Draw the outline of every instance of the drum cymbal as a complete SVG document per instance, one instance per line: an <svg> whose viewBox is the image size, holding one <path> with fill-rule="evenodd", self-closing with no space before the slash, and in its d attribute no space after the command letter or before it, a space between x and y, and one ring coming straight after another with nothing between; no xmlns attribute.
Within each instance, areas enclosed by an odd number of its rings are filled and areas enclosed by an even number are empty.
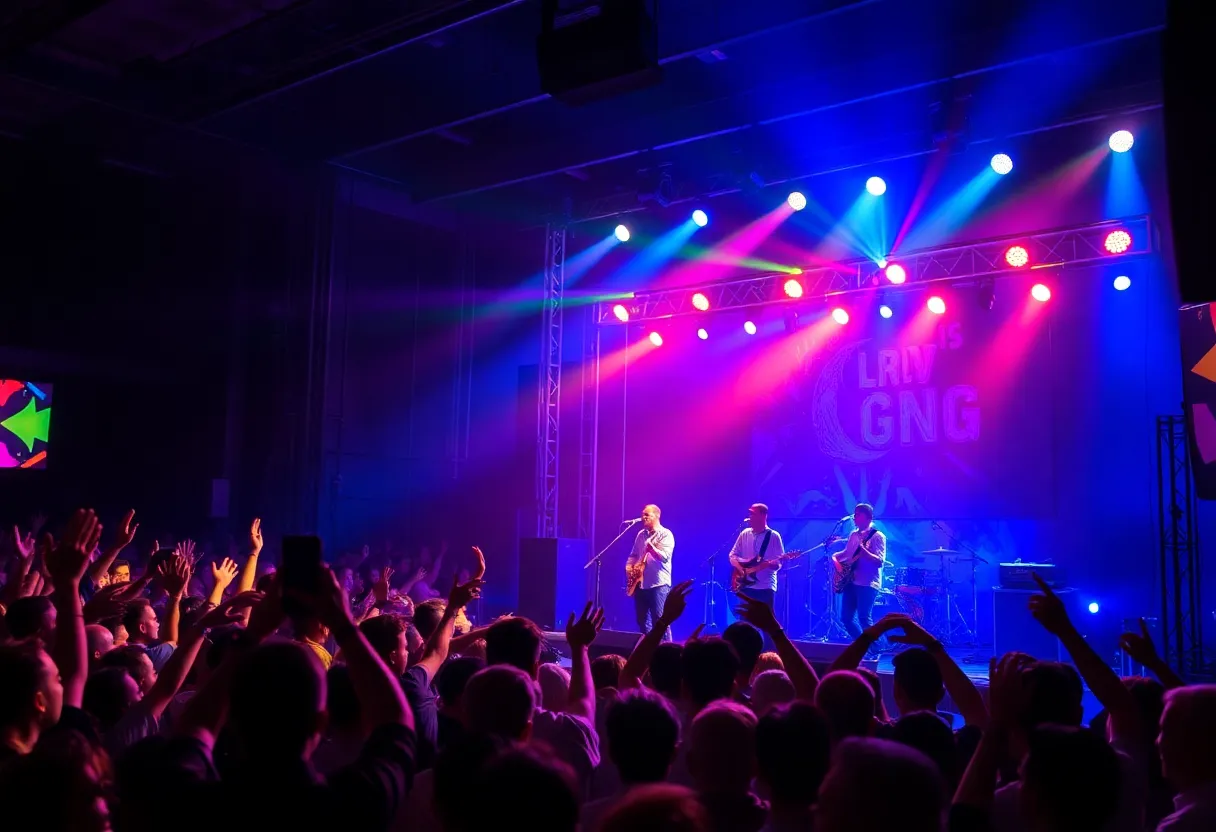
<svg viewBox="0 0 1216 832"><path fill-rule="evenodd" d="M941 547L939 547L934 549L921 551L921 555L934 556L957 555L961 553L956 550L948 549Z"/></svg>

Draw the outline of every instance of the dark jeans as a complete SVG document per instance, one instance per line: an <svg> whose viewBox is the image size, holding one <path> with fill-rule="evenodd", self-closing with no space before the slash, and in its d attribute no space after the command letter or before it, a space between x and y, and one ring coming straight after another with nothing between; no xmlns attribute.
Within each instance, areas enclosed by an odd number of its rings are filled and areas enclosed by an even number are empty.
<svg viewBox="0 0 1216 832"><path fill-rule="evenodd" d="M633 597L638 627L643 634L648 633L660 619L666 599L671 589L671 585L663 585L648 589L637 588ZM672 636L669 629L663 636L663 641L670 641Z"/></svg>
<svg viewBox="0 0 1216 832"><path fill-rule="evenodd" d="M860 637L864 629L872 625L872 610L879 591L873 587L854 584L848 584L843 591L841 617L843 625L854 640Z"/></svg>

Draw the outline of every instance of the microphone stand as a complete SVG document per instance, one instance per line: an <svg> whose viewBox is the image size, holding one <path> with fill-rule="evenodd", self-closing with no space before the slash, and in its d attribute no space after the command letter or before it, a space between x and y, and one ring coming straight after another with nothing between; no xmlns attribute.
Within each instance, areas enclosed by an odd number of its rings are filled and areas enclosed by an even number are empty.
<svg viewBox="0 0 1216 832"><path fill-rule="evenodd" d="M977 646L978 614L978 595L977 590L976 567L977 561L986 565L990 562L983 558L971 547L962 541L949 530L934 520L930 528L943 532L952 545L967 552L971 557L971 579L970 577L972 600L972 626L968 627L964 617L963 622L971 638L970 646ZM947 585L947 603L949 604L949 589Z"/></svg>
<svg viewBox="0 0 1216 832"><path fill-rule="evenodd" d="M710 633L718 631L719 627L716 621L716 601L713 596L716 588L721 588L715 578L716 559L727 546L732 546L740 531L746 525L745 521L737 526L732 540L722 545L712 553L701 563L699 568L708 565L710 570L708 582L702 584L706 589L703 610L703 631Z"/></svg>
<svg viewBox="0 0 1216 832"><path fill-rule="evenodd" d="M810 640L815 640L815 633L822 620L816 622L813 607L813 589L815 569L809 563L806 584L806 602L805 606L808 614L808 630L803 639ZM827 617L827 630L823 638L823 642L828 642L833 634L833 630L841 626L835 613L835 594L829 586L827 608L823 614ZM840 528L849 518L845 517L837 521L819 545L823 547L825 555L825 559L831 556L828 550L830 543ZM827 580L831 581L832 577L830 572Z"/></svg>
<svg viewBox="0 0 1216 832"><path fill-rule="evenodd" d="M608 550L637 524L642 521L639 518L623 523L624 527L604 548L585 564L584 571L593 565L595 566L594 585L594 604L596 608L601 608L601 571L602 557Z"/></svg>

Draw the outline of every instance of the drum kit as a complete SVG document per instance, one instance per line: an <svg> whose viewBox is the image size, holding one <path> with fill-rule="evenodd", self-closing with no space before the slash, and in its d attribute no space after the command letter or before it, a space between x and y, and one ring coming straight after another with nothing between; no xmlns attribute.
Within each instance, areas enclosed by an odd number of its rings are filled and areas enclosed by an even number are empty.
<svg viewBox="0 0 1216 832"><path fill-rule="evenodd" d="M972 553L939 547L909 557L907 565L899 566L888 560L883 563L883 585L875 602L873 617L875 621L886 613L897 612L907 614L944 644L951 646L975 645L976 639L973 622L968 622L957 602L959 592L969 587L972 597L971 611L974 616L976 594L975 570L978 557ZM852 641L840 620L840 597L830 592L832 566L829 556L824 556L817 565L816 572L824 572L828 596L821 612L812 611L812 626L808 638L825 641Z"/></svg>

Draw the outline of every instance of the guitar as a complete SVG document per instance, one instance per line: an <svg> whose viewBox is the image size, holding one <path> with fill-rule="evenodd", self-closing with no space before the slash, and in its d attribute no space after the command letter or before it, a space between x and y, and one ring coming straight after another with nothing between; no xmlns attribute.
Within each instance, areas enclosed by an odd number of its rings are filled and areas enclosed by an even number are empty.
<svg viewBox="0 0 1216 832"><path fill-rule="evenodd" d="M840 568L836 570L833 579L833 591L838 594L843 593L845 589L852 581L856 563L861 555L861 550L873 537L877 533L877 529L871 528L868 533L860 542L858 547L845 563L837 562Z"/></svg>
<svg viewBox="0 0 1216 832"><path fill-rule="evenodd" d="M627 568L627 582L626 593L628 597L632 597L640 586L644 578L645 565L649 555L650 548L652 547L658 533L651 535L647 540L642 556L635 564Z"/></svg>
<svg viewBox="0 0 1216 832"><path fill-rule="evenodd" d="M774 565L800 557L804 554L804 550L794 550L773 558L763 560L758 563L748 566L738 565L732 571L731 591L736 593L755 584L756 580L755 574L762 570L770 568Z"/></svg>

